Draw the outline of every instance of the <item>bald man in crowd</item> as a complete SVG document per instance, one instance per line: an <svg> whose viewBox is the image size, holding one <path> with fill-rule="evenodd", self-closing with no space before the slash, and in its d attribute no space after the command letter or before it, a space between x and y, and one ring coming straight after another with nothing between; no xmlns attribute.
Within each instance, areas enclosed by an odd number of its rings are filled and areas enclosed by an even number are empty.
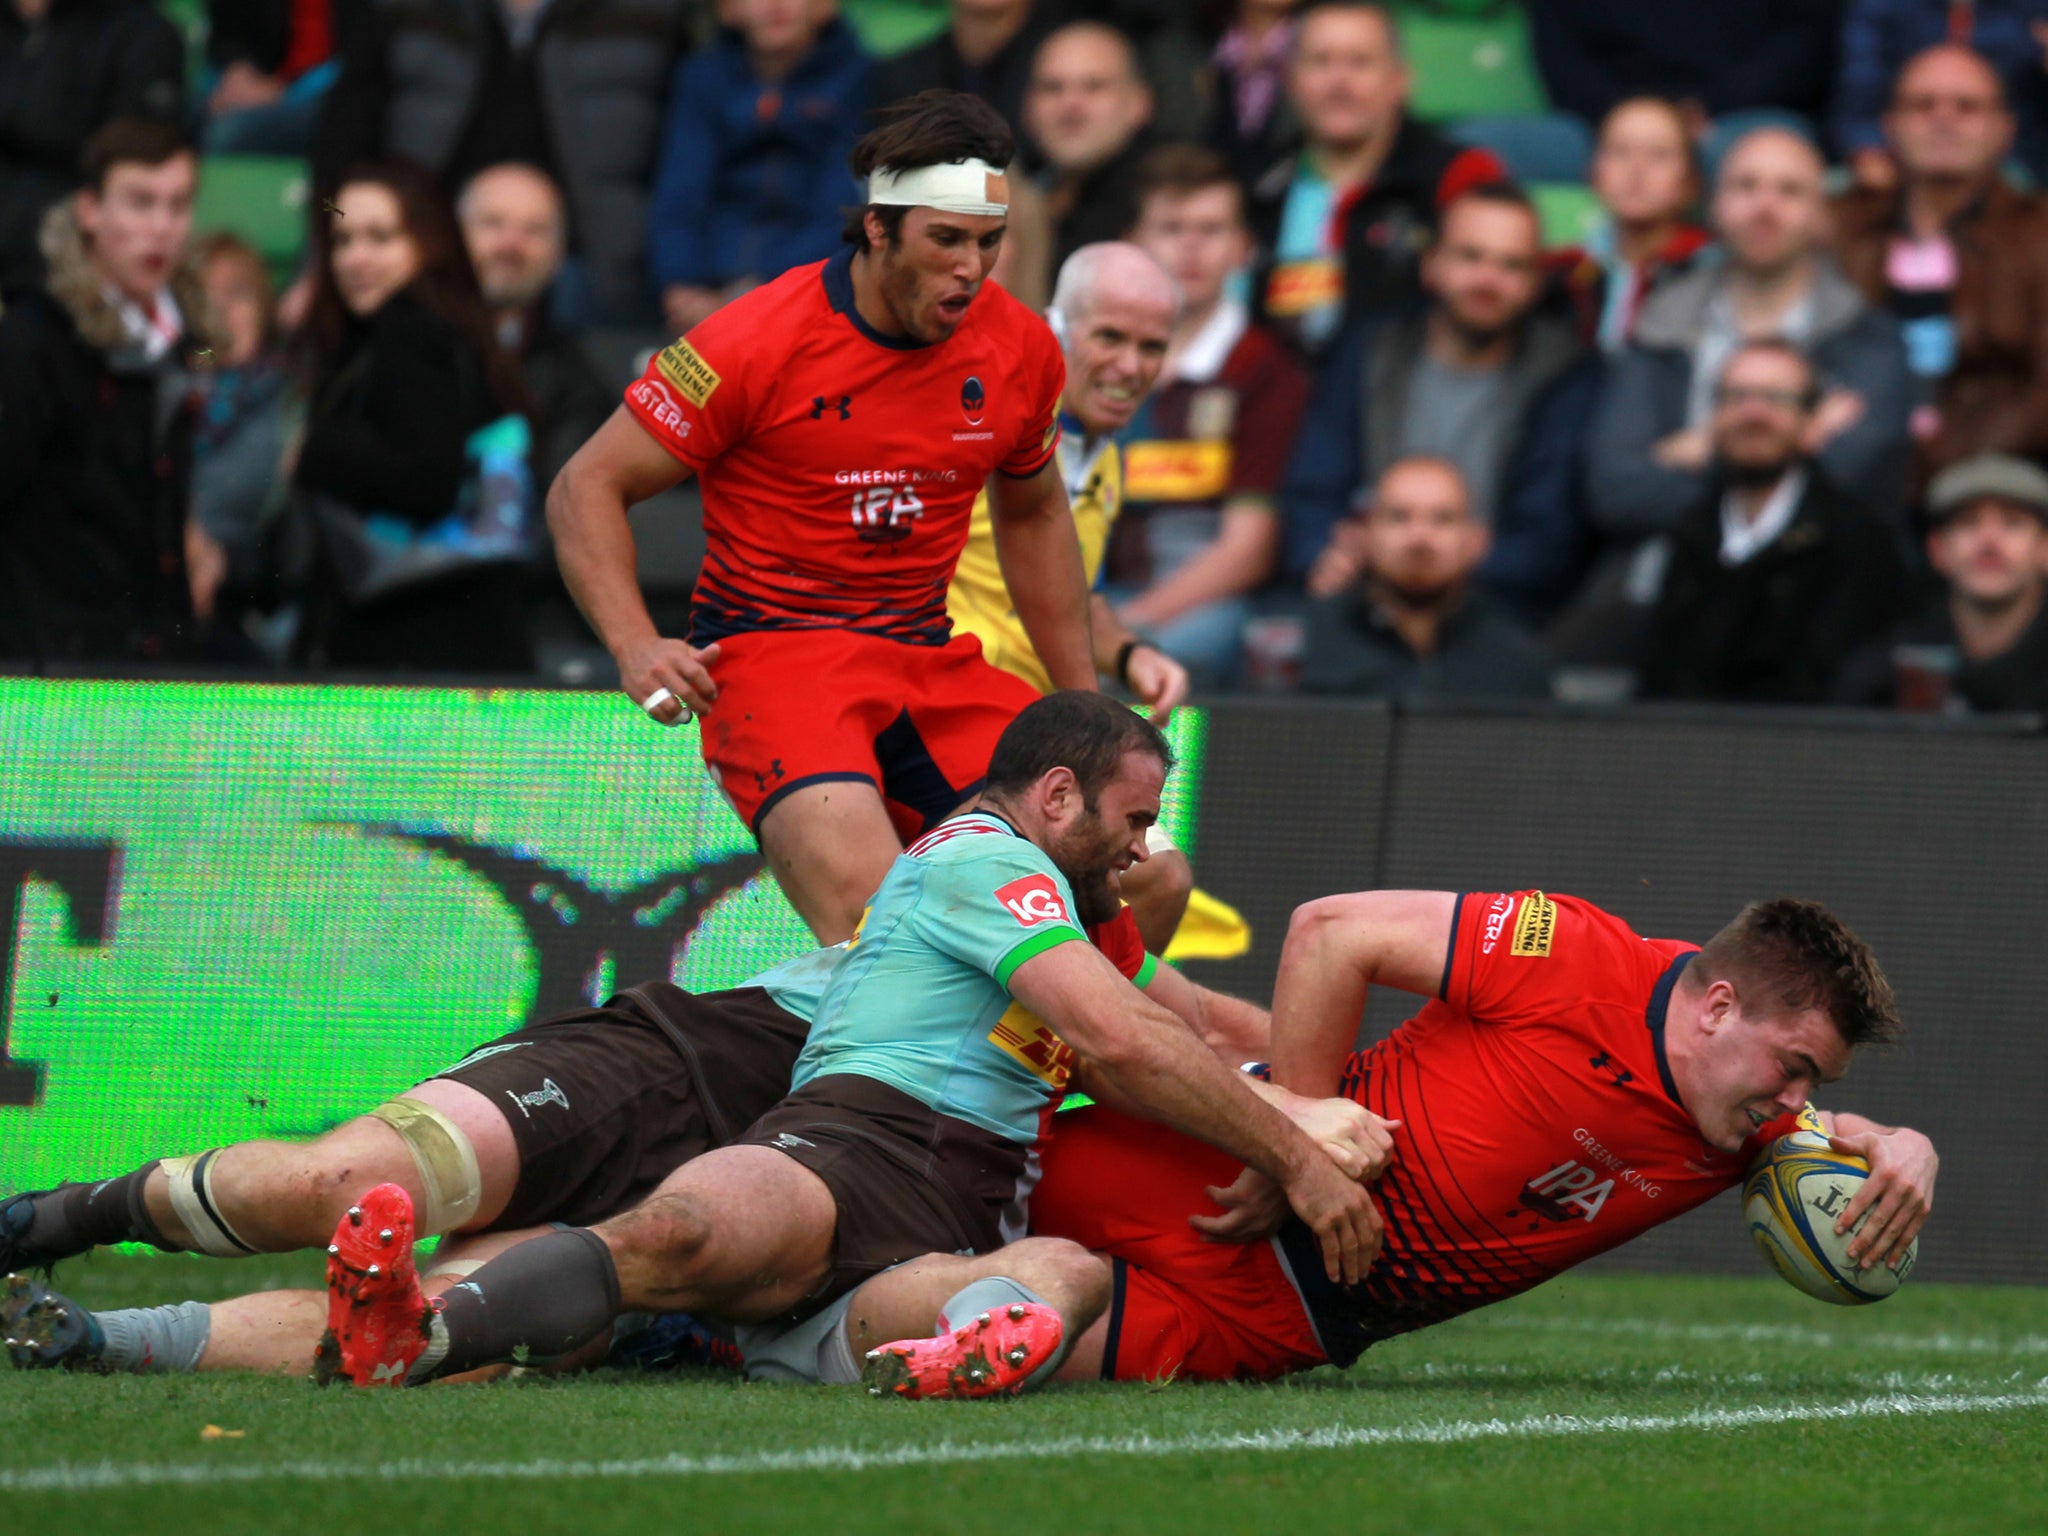
<svg viewBox="0 0 2048 1536"><path fill-rule="evenodd" d="M1888 311L1901 325L1916 386L1914 433L1923 475L1983 451L2039 457L2048 452L2048 200L2010 187L2000 173L2014 146L2016 126L1999 75L1986 58L1966 47L1944 44L1919 53L1900 71L1882 124L1894 178L1889 186L1857 186L1837 200L1833 209L1835 248L1845 273L1873 306Z"/></svg>
<svg viewBox="0 0 2048 1536"><path fill-rule="evenodd" d="M1101 242L1081 247L1061 267L1049 312L1066 358L1066 377L1060 405L1063 432L1056 450L1091 591L1096 587L1108 541L1123 502L1122 458L1116 437L1131 421L1159 377L1181 301L1172 279L1152 256L1129 242ZM997 557L989 497L985 489L974 504L968 537L948 591L947 610L955 633L976 635L988 662L1047 692L1053 684L1015 609ZM1097 672L1168 709L1187 695L1187 671L1164 651L1134 636L1099 592L1091 597L1092 641ZM1181 920L1192 887L1187 860L1154 831L1151 858L1126 873L1122 886L1150 951L1163 954Z"/></svg>
<svg viewBox="0 0 2048 1536"><path fill-rule="evenodd" d="M1820 374L1821 397L1805 445L1834 482L1873 510L1897 518L1903 503L1912 385L1897 321L1868 303L1827 254L1823 158L1808 140L1788 130L1766 127L1740 138L1721 162L1711 203L1712 222L1725 258L1661 287L1642 310L1633 341L1616 360L1592 434L1587 469L1588 508L1601 531L1618 544L1631 547L1668 534L1705 493L1712 449L1709 432L1715 386L1729 357L1743 341L1770 338L1788 340L1810 358Z"/></svg>
<svg viewBox="0 0 2048 1536"><path fill-rule="evenodd" d="M1548 698L1549 659L1537 638L1472 581L1488 550L1491 531L1475 514L1469 489L1457 466L1441 457L1406 457L1391 464L1381 476L1365 509L1341 527L1312 572L1302 686L1308 692L1394 699Z"/></svg>

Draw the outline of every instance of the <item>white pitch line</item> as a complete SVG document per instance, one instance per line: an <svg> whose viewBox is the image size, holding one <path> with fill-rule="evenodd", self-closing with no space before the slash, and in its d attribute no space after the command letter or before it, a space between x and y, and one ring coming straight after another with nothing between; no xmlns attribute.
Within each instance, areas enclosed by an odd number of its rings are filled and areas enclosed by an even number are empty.
<svg viewBox="0 0 2048 1536"><path fill-rule="evenodd" d="M2048 1355L2048 1336L2029 1334L2008 1337L1897 1333L1839 1334L1822 1329L1776 1324L1681 1324L1642 1319L1612 1319L1524 1316L1509 1313L1473 1318L1466 1326L1515 1331L1527 1330L1633 1336L1706 1342L1777 1343L1824 1349L1852 1349L1864 1353L1917 1351L2005 1356Z"/></svg>
<svg viewBox="0 0 2048 1536"><path fill-rule="evenodd" d="M103 1491L156 1486L211 1486L276 1481L516 1479L525 1480L615 1479L844 1472L1068 1457L1157 1458L1190 1455L1448 1445L1483 1441L1753 1428L1792 1424L2048 1408L2048 1382L2032 1391L1997 1395L1941 1396L1886 1394L1843 1403L1700 1410L1680 1415L1540 1416L1517 1420L1452 1421L1393 1428L1351 1427L1176 1436L1064 1437L1036 1441L926 1442L877 1449L843 1446L780 1452L610 1460L432 1461L409 1459L382 1462L312 1461L269 1463L98 1463L0 1471L0 1491L14 1493Z"/></svg>

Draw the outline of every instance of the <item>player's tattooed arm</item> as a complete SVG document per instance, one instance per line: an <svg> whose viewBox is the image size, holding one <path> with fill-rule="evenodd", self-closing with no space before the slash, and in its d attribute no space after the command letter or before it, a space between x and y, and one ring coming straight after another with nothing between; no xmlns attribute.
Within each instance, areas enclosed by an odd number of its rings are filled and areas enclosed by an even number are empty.
<svg viewBox="0 0 2048 1536"><path fill-rule="evenodd" d="M1273 1080L1311 1098L1336 1096L1344 1063L1356 1039L1370 985L1377 984L1423 995L1434 995L1442 981L1451 944L1456 897L1448 892L1378 891L1328 897L1302 905L1293 915L1281 958L1273 1012Z"/></svg>
<svg viewBox="0 0 2048 1536"><path fill-rule="evenodd" d="M1822 1113L1836 1150L1860 1156L1870 1164L1871 1174L1837 1218L1836 1233L1846 1233L1870 1210L1870 1221L1849 1245L1848 1254L1866 1269L1881 1261L1897 1262L1920 1231L1931 1210L1939 1157L1929 1137L1905 1127L1889 1127L1851 1113Z"/></svg>
<svg viewBox="0 0 2048 1536"><path fill-rule="evenodd" d="M1026 480L995 474L988 486L993 531L1000 565L1020 622L1056 688L1094 691L1096 684L1089 597L1078 538L1056 458Z"/></svg>
<svg viewBox="0 0 2048 1536"><path fill-rule="evenodd" d="M684 710L702 711L717 695L707 664L716 659L716 645L700 651L682 641L663 637L655 627L638 584L635 541L627 515L630 506L680 482L688 471L654 440L623 406L566 463L547 493L547 517L564 580L582 613L618 663L622 687L639 706L665 689L670 696L648 711L663 724L680 723Z"/></svg>

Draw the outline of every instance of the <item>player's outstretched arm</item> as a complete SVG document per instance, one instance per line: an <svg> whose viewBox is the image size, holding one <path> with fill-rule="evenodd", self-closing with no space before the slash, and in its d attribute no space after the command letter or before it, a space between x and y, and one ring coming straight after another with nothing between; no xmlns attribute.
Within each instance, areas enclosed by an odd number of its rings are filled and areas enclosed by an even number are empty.
<svg viewBox="0 0 2048 1536"><path fill-rule="evenodd" d="M1235 1067L1248 1060L1264 1059L1269 1052L1271 1037L1270 1015L1254 1003L1198 985L1167 964L1158 964L1144 992L1186 1023L1226 1065Z"/></svg>
<svg viewBox="0 0 2048 1536"><path fill-rule="evenodd" d="M1925 1223L1931 1208L1940 1159L1929 1137L1909 1128L1884 1126L1858 1115L1837 1112L1826 1116L1835 1149L1865 1158L1872 1172L1836 1220L1836 1233L1846 1233L1869 1211L1870 1221L1849 1245L1848 1255L1867 1270L1881 1260L1890 1263L1900 1260Z"/></svg>
<svg viewBox="0 0 2048 1536"><path fill-rule="evenodd" d="M1273 1079L1309 1098L1336 1096L1345 1060L1358 1033L1370 984L1433 996L1441 984L1450 945L1456 896L1448 892L1380 891L1326 897L1300 906L1293 915L1280 962L1273 1013Z"/></svg>
<svg viewBox="0 0 2048 1536"><path fill-rule="evenodd" d="M1056 689L1095 690L1096 678L1090 623L1090 605L1079 542L1056 458L1027 479L1017 479L998 473L989 481L988 492L998 561L1021 624Z"/></svg>
<svg viewBox="0 0 2048 1536"><path fill-rule="evenodd" d="M688 471L638 424L623 406L567 461L548 491L546 511L564 581L582 613L618 663L623 690L640 706L663 688L673 696L648 712L664 724L681 723L684 709L704 710L717 695L705 662L715 658L716 646L700 651L681 641L659 635L638 585L635 544L627 508L680 482Z"/></svg>
<svg viewBox="0 0 2048 1536"><path fill-rule="evenodd" d="M1269 1175L1286 1190L1289 1203L1320 1238L1331 1280L1356 1284L1376 1255L1381 1229L1367 1192L1344 1174L1306 1133L1247 1089L1245 1082L1194 1040L1186 1026L1131 985L1101 953L1083 944L1064 944L1029 959L1010 978L1010 992L1085 1058L1118 1100L1143 1115L1201 1139Z"/></svg>

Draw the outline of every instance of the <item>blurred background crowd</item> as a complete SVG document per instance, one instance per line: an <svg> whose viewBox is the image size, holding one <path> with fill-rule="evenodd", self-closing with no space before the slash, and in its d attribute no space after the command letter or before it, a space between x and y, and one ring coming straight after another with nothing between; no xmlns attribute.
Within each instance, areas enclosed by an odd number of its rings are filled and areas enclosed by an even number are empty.
<svg viewBox="0 0 2048 1536"><path fill-rule="evenodd" d="M830 255L859 192L845 162L873 107L935 85L982 94L1010 119L1023 146L1001 283L1041 307L1066 256L1095 240L1135 240L1175 278L1181 303L1155 384L1120 438L1105 589L1128 625L1183 660L1204 685L1388 697L1654 698L1992 711L2048 707L2048 200L2048 0L1392 0L1388 5L1255 0L0 0L0 660L29 668L199 666L599 679L607 664L554 577L537 497L658 345L785 269ZM637 512L642 582L667 633L683 634L700 541L687 486Z"/></svg>

